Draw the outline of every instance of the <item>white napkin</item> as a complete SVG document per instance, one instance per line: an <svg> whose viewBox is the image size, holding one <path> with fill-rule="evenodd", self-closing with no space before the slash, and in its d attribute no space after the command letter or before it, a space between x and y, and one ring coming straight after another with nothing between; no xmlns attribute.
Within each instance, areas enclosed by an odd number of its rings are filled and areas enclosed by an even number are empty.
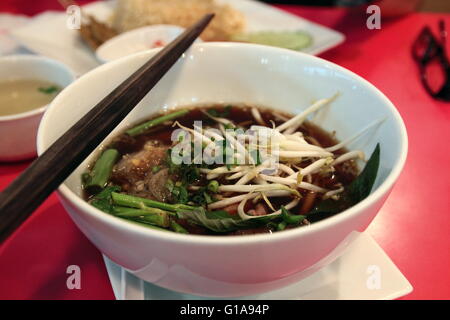
<svg viewBox="0 0 450 320"><path fill-rule="evenodd" d="M73 70L77 75L81 75L98 66L99 62L96 59L94 53L79 39L78 31L67 28L66 23L67 16L63 13L59 12L52 12L48 11L33 18L29 23L22 27L11 31L11 35L18 41L32 51L59 61L65 64Z"/></svg>
<svg viewBox="0 0 450 320"><path fill-rule="evenodd" d="M29 21L28 17L22 15L4 14L0 14L0 56L18 53L22 53L23 48L21 46L16 40L11 37L10 32L15 29L25 25Z"/></svg>
<svg viewBox="0 0 450 320"><path fill-rule="evenodd" d="M57 60L65 64L74 71L77 76L81 75L100 65L99 61L96 59L95 54L81 39L77 30L72 30L67 27L67 19L69 19L65 12L59 11L47 11L31 18L28 24L21 27L11 30L11 35L20 43L27 48L34 52ZM101 21L106 21L113 11L114 1L98 1L83 7L83 11L93 15Z"/></svg>

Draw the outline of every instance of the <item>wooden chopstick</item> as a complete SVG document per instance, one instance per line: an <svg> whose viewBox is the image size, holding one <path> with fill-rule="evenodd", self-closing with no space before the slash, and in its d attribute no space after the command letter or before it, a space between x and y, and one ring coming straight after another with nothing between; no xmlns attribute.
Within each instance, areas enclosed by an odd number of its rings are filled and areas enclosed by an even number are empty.
<svg viewBox="0 0 450 320"><path fill-rule="evenodd" d="M214 16L214 14L208 14L159 52L116 88L76 123L54 143L0 194L0 242L7 238L81 163L107 136L144 97L158 82L177 61L182 54L186 51L206 27Z"/></svg>

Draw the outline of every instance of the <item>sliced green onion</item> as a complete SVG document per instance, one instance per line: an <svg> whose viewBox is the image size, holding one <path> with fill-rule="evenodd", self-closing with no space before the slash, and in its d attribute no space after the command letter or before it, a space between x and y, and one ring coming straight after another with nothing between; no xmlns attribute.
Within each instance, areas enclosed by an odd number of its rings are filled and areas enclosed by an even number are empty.
<svg viewBox="0 0 450 320"><path fill-rule="evenodd" d="M214 180L213 180L209 182L207 188L210 191L214 193L217 193L219 190L219 185L218 181Z"/></svg>

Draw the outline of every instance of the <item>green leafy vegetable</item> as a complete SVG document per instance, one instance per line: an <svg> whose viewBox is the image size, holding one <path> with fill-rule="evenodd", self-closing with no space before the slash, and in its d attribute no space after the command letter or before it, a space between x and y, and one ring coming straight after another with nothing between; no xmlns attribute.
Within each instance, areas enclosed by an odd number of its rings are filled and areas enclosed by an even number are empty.
<svg viewBox="0 0 450 320"><path fill-rule="evenodd" d="M166 186L169 191L172 195L176 203L185 204L188 202L189 198L188 192L186 187L180 182L175 183L175 185L169 178L166 184L166 185Z"/></svg>
<svg viewBox="0 0 450 320"><path fill-rule="evenodd" d="M380 147L378 143L375 149L365 167L361 173L347 188L347 192L346 194L354 205L367 197L370 193L372 189L374 183L376 179L379 167L380 157Z"/></svg>
<svg viewBox="0 0 450 320"><path fill-rule="evenodd" d="M91 205L102 211L107 213L114 214L115 212L112 199L112 193L115 192L120 192L121 188L117 186L111 186L104 189L90 200Z"/></svg>
<svg viewBox="0 0 450 320"><path fill-rule="evenodd" d="M375 149L362 172L360 174L351 184L346 187L339 200L328 199L322 201L308 213L307 218L310 222L315 222L333 215L344 210L349 207L354 205L366 198L370 194L378 172L380 159L380 146L378 143Z"/></svg>
<svg viewBox="0 0 450 320"><path fill-rule="evenodd" d="M212 231L219 233L231 232L236 230L260 227L265 225L272 220L279 218L278 216L263 216L247 220L243 220L238 216L233 216L224 211L217 211L209 212L202 208L198 208L198 209L188 212L181 210L177 212L179 218L188 220L198 225L206 228Z"/></svg>
<svg viewBox="0 0 450 320"><path fill-rule="evenodd" d="M180 181L184 184L189 185L193 183L198 181L201 177L200 170L201 165L193 164L194 163L188 164L183 163L179 164L175 164L172 160L171 153L171 149L169 149L167 153L166 162L168 168L170 173L178 176Z"/></svg>
<svg viewBox="0 0 450 320"><path fill-rule="evenodd" d="M189 195L189 202L191 202L198 206L203 206L211 203L215 201L215 200L214 196L215 192L211 191L209 187L211 187L208 185L206 186L200 187L199 189L193 192Z"/></svg>

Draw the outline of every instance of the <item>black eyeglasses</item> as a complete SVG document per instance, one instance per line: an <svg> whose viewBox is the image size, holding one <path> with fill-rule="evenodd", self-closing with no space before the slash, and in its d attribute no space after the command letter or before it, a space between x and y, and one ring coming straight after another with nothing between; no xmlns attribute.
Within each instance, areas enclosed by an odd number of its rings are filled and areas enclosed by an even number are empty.
<svg viewBox="0 0 450 320"><path fill-rule="evenodd" d="M441 100L450 101L450 63L447 56L445 46L447 34L444 21L440 20L438 24L439 26L439 39L436 38L428 25L423 29L413 44L412 51L413 57L418 64L421 76L421 80L427 92L433 97Z"/></svg>

